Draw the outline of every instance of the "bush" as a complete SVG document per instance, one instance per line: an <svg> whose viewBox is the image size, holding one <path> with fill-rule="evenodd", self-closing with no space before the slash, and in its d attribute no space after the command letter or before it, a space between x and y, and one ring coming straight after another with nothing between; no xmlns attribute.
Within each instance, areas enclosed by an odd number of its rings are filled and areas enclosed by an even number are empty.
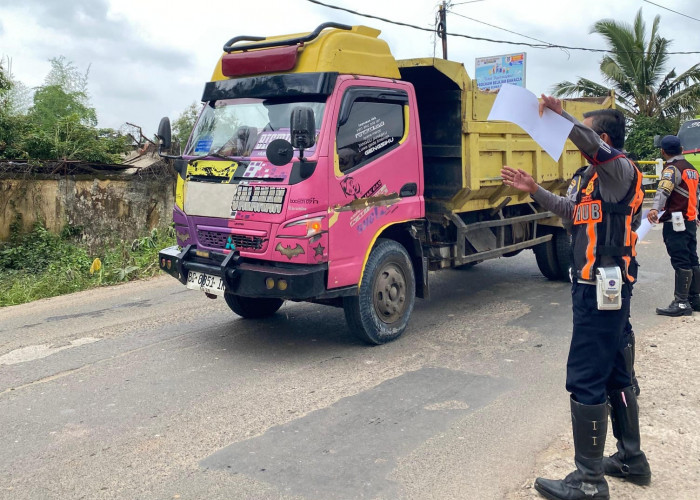
<svg viewBox="0 0 700 500"><path fill-rule="evenodd" d="M15 305L39 299L140 278L150 277L159 274L158 249L176 244L172 228L166 231L153 230L147 235L131 244L121 241L104 249L96 255L90 255L87 250L80 242L81 228L68 226L58 235L51 234L41 222L37 222L28 234L18 234L21 220L17 217L12 226L10 241L0 245L0 306ZM95 271L94 260L99 259L99 270Z"/></svg>
<svg viewBox="0 0 700 500"><path fill-rule="evenodd" d="M653 146L653 139L656 134L662 136L676 133L679 127L679 123L677 119L662 119L643 116L635 116L628 130L628 134L625 143L625 149L633 160L654 160L660 157L660 149Z"/></svg>

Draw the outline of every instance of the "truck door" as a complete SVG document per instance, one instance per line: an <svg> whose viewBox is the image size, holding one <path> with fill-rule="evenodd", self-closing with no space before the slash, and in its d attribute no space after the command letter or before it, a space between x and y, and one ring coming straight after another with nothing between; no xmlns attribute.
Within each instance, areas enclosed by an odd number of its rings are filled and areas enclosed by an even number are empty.
<svg viewBox="0 0 700 500"><path fill-rule="evenodd" d="M409 103L409 86L402 84L390 87L352 85L350 80L340 92L340 104L334 113L335 133L332 149L334 174L329 176L329 201L332 212L329 223L329 289L358 284L370 248L383 228L398 222L423 217L421 165L417 116Z"/></svg>

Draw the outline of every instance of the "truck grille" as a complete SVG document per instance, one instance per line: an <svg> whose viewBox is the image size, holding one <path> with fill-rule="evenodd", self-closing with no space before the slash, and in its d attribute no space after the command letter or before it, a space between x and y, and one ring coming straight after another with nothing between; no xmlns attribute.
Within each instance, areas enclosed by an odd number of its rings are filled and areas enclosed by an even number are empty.
<svg viewBox="0 0 700 500"><path fill-rule="evenodd" d="M257 237L220 232L216 231L198 230L197 233L198 240L201 245L211 248L225 249L232 242L236 249L243 248L251 250L262 250L265 240L263 237Z"/></svg>

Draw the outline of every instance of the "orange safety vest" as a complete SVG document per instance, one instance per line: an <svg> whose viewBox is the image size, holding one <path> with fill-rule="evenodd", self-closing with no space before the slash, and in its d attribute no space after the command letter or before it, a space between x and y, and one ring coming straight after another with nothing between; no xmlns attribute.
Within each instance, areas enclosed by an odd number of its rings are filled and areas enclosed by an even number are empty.
<svg viewBox="0 0 700 500"><path fill-rule="evenodd" d="M680 182L674 187L666 202L664 214L660 218L660 222L665 222L671 219L672 212L682 212L686 221L695 221L698 215L697 210L698 198L697 200L698 180L699 176L697 170L686 160L680 159L668 163L668 165L675 167L681 174ZM660 184L666 182L673 183L673 179L668 177L675 175L669 168L669 172L663 171L661 177Z"/></svg>
<svg viewBox="0 0 700 500"><path fill-rule="evenodd" d="M577 190L573 215L572 244L574 269L578 278L589 281L595 280L595 273L602 256L610 256L621 269L625 280L630 283L636 281L636 272L630 269L631 260L636 256L637 235L632 229L632 219L642 205L644 193L641 187L642 175L635 166L635 177L628 191L622 200L616 203L606 202L601 197L597 172L593 168L593 174L584 175L585 166L575 174L572 184Z"/></svg>

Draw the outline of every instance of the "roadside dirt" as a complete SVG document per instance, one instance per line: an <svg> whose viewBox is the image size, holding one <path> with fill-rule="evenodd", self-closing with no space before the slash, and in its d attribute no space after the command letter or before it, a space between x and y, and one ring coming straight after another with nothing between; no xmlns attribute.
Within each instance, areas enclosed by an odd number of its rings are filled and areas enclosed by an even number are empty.
<svg viewBox="0 0 700 500"><path fill-rule="evenodd" d="M669 318L664 331L636 332L637 355L636 369L641 389L639 400L642 446L652 467L652 484L647 487L642 487L614 478L608 478L611 498L617 500L692 500L700 498L700 314L696 312L692 318ZM573 440L570 432L555 438L551 445L538 454L532 476L518 489L506 496L506 500L543 499L532 486L536 476L561 479L573 470ZM616 452L614 439L610 425L606 442L606 455Z"/></svg>

